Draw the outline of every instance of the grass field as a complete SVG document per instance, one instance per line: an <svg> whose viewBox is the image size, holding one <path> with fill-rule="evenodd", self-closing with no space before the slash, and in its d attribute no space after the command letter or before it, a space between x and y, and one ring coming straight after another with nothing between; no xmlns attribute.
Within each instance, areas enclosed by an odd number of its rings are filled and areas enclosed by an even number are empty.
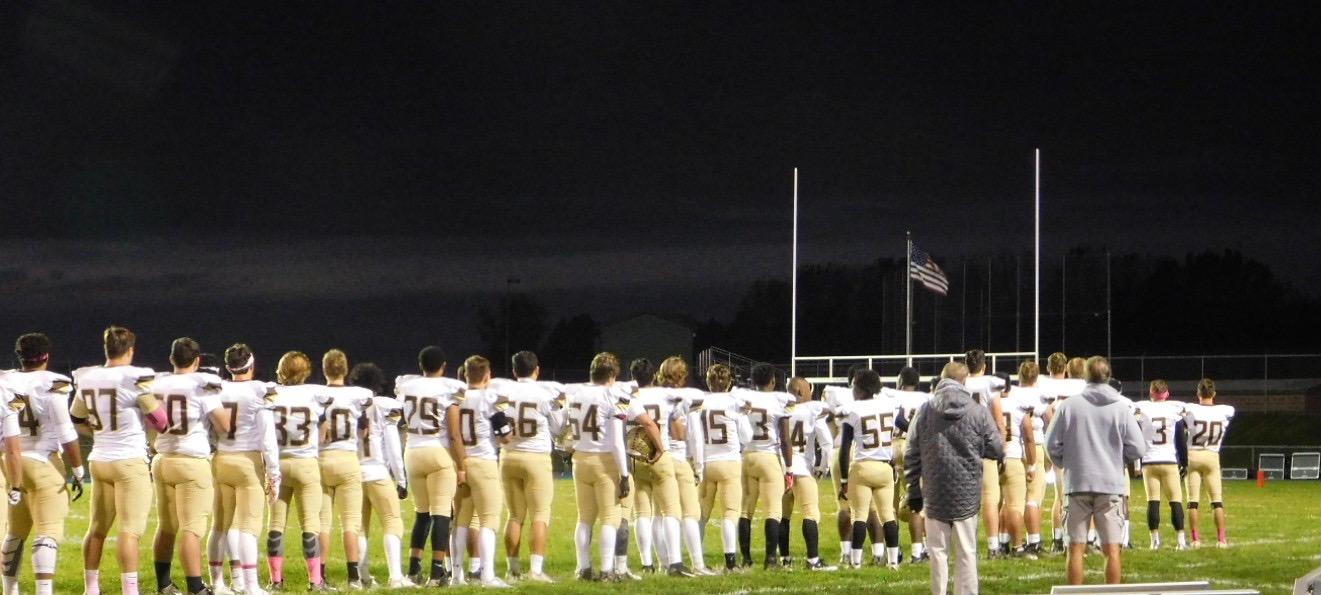
<svg viewBox="0 0 1321 595"><path fill-rule="evenodd" d="M1144 503L1133 506L1135 550L1124 553L1127 582L1209 578L1216 587L1253 587L1265 593L1286 593L1294 580L1321 563L1321 482L1274 482L1259 490L1252 481L1226 482L1230 550L1205 549L1176 552L1168 547L1175 541L1167 519L1163 518L1165 550L1148 552ZM765 572L758 569L745 574L684 580L655 576L633 584L586 584L573 581L574 559L572 532L575 516L572 481L562 480L558 482L546 571L561 582L551 586L518 585L520 591L537 592L604 593L613 591L742 593L747 592L851 592L928 593L928 567L906 565L897 572L867 566L858 571L812 574L804 570ZM1015 560L980 561L983 593L1043 593L1063 579L1064 557L1048 555L1037 561ZM67 528L68 538L61 547L56 593L76 594L83 592L80 541L88 520L87 497L73 505ZM834 503L823 503L821 554L832 563L838 559L838 542L833 523ZM140 580L146 594L154 584L150 548L155 516L141 542ZM102 589L107 595L120 592L112 536L102 566ZM286 564L286 583L300 593L307 582L295 545ZM346 580L342 552L337 540L329 559L329 579L340 586ZM707 564L713 567L722 566L718 530L707 528ZM379 542L379 531L373 528L371 571L379 580L386 577ZM798 520L795 516L792 547L796 563L802 562L803 548ZM1088 560L1089 582L1099 582L1102 559L1095 555ZM1203 537L1215 536L1210 514L1203 514ZM753 552L761 551L760 522L755 523ZM24 555L23 584L31 585L30 564ZM176 585L184 584L178 560L173 566ZM638 569L636 547L630 547L633 570ZM1132 493L1141 499L1142 487L1135 481ZM500 574L505 570L502 550L499 556ZM903 537L905 553L908 540L905 529ZM411 510L405 513L407 523L411 523ZM822 487L822 495L831 493L829 487Z"/></svg>

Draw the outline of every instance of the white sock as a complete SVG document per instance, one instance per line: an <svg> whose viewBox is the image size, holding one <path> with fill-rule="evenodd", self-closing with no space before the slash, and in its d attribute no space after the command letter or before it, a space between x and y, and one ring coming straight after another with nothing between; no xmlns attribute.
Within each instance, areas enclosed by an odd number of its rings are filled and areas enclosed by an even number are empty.
<svg viewBox="0 0 1321 595"><path fill-rule="evenodd" d="M1028 544L1035 544L1040 543L1041 538L1039 533L1028 533L1026 540Z"/></svg>
<svg viewBox="0 0 1321 595"><path fill-rule="evenodd" d="M669 535L665 533L664 517L660 516L656 516L652 518L652 530L654 545L658 565L664 565L668 564L669 553Z"/></svg>
<svg viewBox="0 0 1321 595"><path fill-rule="evenodd" d="M652 546L654 525L652 517L639 517L632 527L636 536L636 540L639 552L640 562L643 566L653 566ZM618 559L616 564L619 565Z"/></svg>
<svg viewBox="0 0 1321 595"><path fill-rule="evenodd" d="M851 563L856 566L861 565L862 561L863 549L853 549L850 554L851 556Z"/></svg>
<svg viewBox="0 0 1321 595"><path fill-rule="evenodd" d="M728 554L732 554L737 552L737 526L735 521L729 520L722 520L721 525L721 536L723 553Z"/></svg>
<svg viewBox="0 0 1321 595"><path fill-rule="evenodd" d="M483 527L479 533L479 552L481 563L481 580L486 581L494 580L495 576L496 538L494 529Z"/></svg>
<svg viewBox="0 0 1321 595"><path fill-rule="evenodd" d="M123 595L139 595L138 576L138 572L129 572L127 573L121 573L121 583Z"/></svg>
<svg viewBox="0 0 1321 595"><path fill-rule="evenodd" d="M1059 527L1055 527L1052 532L1053 540L1059 540L1063 539L1063 530Z"/></svg>
<svg viewBox="0 0 1321 595"><path fill-rule="evenodd" d="M99 580L99 570L85 570L84 574L85 590L85 595L100 595Z"/></svg>
<svg viewBox="0 0 1321 595"><path fill-rule="evenodd" d="M544 556L536 554L530 554L530 565L532 574L543 574Z"/></svg>
<svg viewBox="0 0 1321 595"><path fill-rule="evenodd" d="M1131 543L1131 523L1127 520L1123 520L1123 532L1125 539L1124 543L1127 544Z"/></svg>
<svg viewBox="0 0 1321 595"><path fill-rule="evenodd" d="M258 571L255 565L250 566L245 566L242 570L243 577L246 585L252 588L257 588L259 584Z"/></svg>
<svg viewBox="0 0 1321 595"><path fill-rule="evenodd" d="M16 576L12 576L4 575L0 580L3 584L3 591L4 595L16 595L18 592L18 580Z"/></svg>
<svg viewBox="0 0 1321 595"><path fill-rule="evenodd" d="M390 534L383 535L383 545L384 553L390 578L393 579L403 578L401 563L401 536Z"/></svg>
<svg viewBox="0 0 1321 595"><path fill-rule="evenodd" d="M998 549L999 545L999 540L998 536L990 536L987 540L989 550L994 550Z"/></svg>
<svg viewBox="0 0 1321 595"><path fill-rule="evenodd" d="M591 568L591 554L590 549L592 534L591 525L579 522L575 529L575 541L577 564L577 571L582 571Z"/></svg>
<svg viewBox="0 0 1321 595"><path fill-rule="evenodd" d="M1184 531L1177 531L1177 543L1179 547L1186 547L1186 537Z"/></svg>
<svg viewBox="0 0 1321 595"><path fill-rule="evenodd" d="M1098 535L1095 529L1090 529L1088 533L1088 543L1096 542L1098 539Z"/></svg>
<svg viewBox="0 0 1321 595"><path fill-rule="evenodd" d="M358 562L361 574L369 574L367 561L368 557L368 539L365 533L359 533L358 542L358 547L359 557Z"/></svg>
<svg viewBox="0 0 1321 595"><path fill-rule="evenodd" d="M914 559L919 558L923 553L924 546L922 542L916 542L911 544L910 550L911 556Z"/></svg>
<svg viewBox="0 0 1321 595"><path fill-rule="evenodd" d="M482 561L480 557L480 548L478 552L473 552L469 554L469 575L476 576L482 568ZM480 539L479 541L479 549L480 547Z"/></svg>
<svg viewBox="0 0 1321 595"><path fill-rule="evenodd" d="M1006 544L1011 543L1009 534L1005 532L1001 532L999 535L999 543Z"/></svg>
<svg viewBox="0 0 1321 595"><path fill-rule="evenodd" d="M663 528L664 530L660 533L666 537L663 541L668 552L669 564L681 564L683 559L680 541L681 529L680 520L675 517L665 517L662 521Z"/></svg>
<svg viewBox="0 0 1321 595"><path fill-rule="evenodd" d="M35 582L35 595L53 595L53 579L37 579Z"/></svg>
<svg viewBox="0 0 1321 595"><path fill-rule="evenodd" d="M885 549L884 543L871 543L871 552L872 556L877 557L884 555Z"/></svg>
<svg viewBox="0 0 1321 595"><path fill-rule="evenodd" d="M705 569L701 527L696 519L683 519L683 532L693 569Z"/></svg>
<svg viewBox="0 0 1321 595"><path fill-rule="evenodd" d="M887 547L887 564L898 564L900 549L899 547Z"/></svg>
<svg viewBox="0 0 1321 595"><path fill-rule="evenodd" d="M602 572L608 574L615 570L616 557L614 555L617 533L616 535L617 528L603 523L601 533L601 542L600 547Z"/></svg>
<svg viewBox="0 0 1321 595"><path fill-rule="evenodd" d="M629 572L628 559L628 555L616 555L613 557L614 563L614 567L616 571L625 572Z"/></svg>
<svg viewBox="0 0 1321 595"><path fill-rule="evenodd" d="M227 532L221 532L213 529L208 535L206 547L206 552L210 579L213 585L224 586L224 569L225 551L227 543Z"/></svg>
<svg viewBox="0 0 1321 595"><path fill-rule="evenodd" d="M851 560L851 541L841 541L840 550L842 555L845 560Z"/></svg>
<svg viewBox="0 0 1321 595"><path fill-rule="evenodd" d="M457 579L462 580L465 576L465 569L464 560L467 548L467 540L468 526L463 526L455 529L454 533L453 566L452 571Z"/></svg>

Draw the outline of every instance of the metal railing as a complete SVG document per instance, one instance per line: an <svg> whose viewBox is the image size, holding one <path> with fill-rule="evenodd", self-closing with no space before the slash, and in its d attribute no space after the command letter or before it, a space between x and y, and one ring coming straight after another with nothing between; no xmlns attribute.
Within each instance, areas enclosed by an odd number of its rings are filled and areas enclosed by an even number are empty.
<svg viewBox="0 0 1321 595"><path fill-rule="evenodd" d="M910 355L848 355L844 356L798 356L795 360L797 374L815 383L843 383L847 381L846 375L849 368L855 365L861 365L875 370L884 377L897 375L900 369L909 365ZM937 376L946 363L963 358L965 353L942 353L938 354L915 354L911 356L911 364L925 380ZM1020 362L1035 358L1034 352L995 352L986 354L988 374L1003 370L1015 377Z"/></svg>

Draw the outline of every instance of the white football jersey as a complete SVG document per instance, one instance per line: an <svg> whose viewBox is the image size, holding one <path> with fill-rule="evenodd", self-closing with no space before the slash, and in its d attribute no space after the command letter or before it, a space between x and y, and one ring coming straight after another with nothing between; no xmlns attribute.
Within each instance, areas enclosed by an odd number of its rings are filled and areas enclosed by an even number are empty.
<svg viewBox="0 0 1321 595"><path fill-rule="evenodd" d="M1069 397L1080 395L1086 386L1085 380L1077 378L1063 378L1039 377L1036 385L1044 400L1048 402L1065 399Z"/></svg>
<svg viewBox="0 0 1321 595"><path fill-rule="evenodd" d="M1226 433L1230 423L1235 413L1235 409L1228 405L1204 405L1198 404L1186 404L1184 419L1187 431L1187 445L1189 450L1203 450L1219 453Z"/></svg>
<svg viewBox="0 0 1321 595"><path fill-rule="evenodd" d="M403 404L404 425L407 435L407 442L404 448L418 448L439 446L448 448L450 439L447 421L447 409L456 404L456 395L465 390L467 385L455 379L442 377L425 377L414 375L405 375L397 378L395 392Z"/></svg>
<svg viewBox="0 0 1321 595"><path fill-rule="evenodd" d="M60 451L62 444L77 440L78 436L69 416L68 400L72 390L71 378L49 371L9 372L3 379L23 402L24 408L16 412L14 422L16 433L11 436L7 431L3 437L18 437L23 456L45 462L50 454Z"/></svg>
<svg viewBox="0 0 1321 595"><path fill-rule="evenodd" d="M1024 419L1030 416L1036 418L1038 410L1042 409L1039 393L1032 387L1013 387L1007 398L1001 400L1001 406L1007 433L1007 440L1005 446L1005 458L1012 459L1025 459L1025 443L1021 428Z"/></svg>
<svg viewBox="0 0 1321 595"><path fill-rule="evenodd" d="M496 460L498 450L490 419L498 410L507 409L509 403L500 397L497 391L489 389L467 389L462 395L459 405L460 433L466 457L479 459Z"/></svg>
<svg viewBox="0 0 1321 595"><path fill-rule="evenodd" d="M629 399L623 388L619 387L584 384L566 386L567 404L567 420L570 430L570 437L575 451L599 453L613 453L613 432L623 431L615 421L622 417L627 417L626 405L622 411L619 406L621 398L625 404Z"/></svg>
<svg viewBox="0 0 1321 595"><path fill-rule="evenodd" d="M843 406L853 401L852 389L848 387L832 386L824 386L822 394L823 400L827 406L827 411L835 418L836 426L836 431L834 435L833 446L838 449L841 445L840 442L842 438L842 429L840 426L841 411Z"/></svg>
<svg viewBox="0 0 1321 595"><path fill-rule="evenodd" d="M705 393L699 389L693 388L670 388L671 393L676 397L677 401L675 419L681 419L684 423L688 436L692 437L694 425L701 423L699 414L694 414L695 408L699 410L704 399ZM668 451L674 461L685 461L689 459L689 439L681 440L675 439L672 432L668 446Z"/></svg>
<svg viewBox="0 0 1321 595"><path fill-rule="evenodd" d="M630 409L629 418L633 419L644 412L658 425L662 443L667 446L673 442L670 431L670 422L678 416L683 416L683 396L672 389L652 386L638 389L633 395L629 403Z"/></svg>
<svg viewBox="0 0 1321 595"><path fill-rule="evenodd" d="M823 459L828 462L830 455L832 436L827 420L827 404L821 401L809 401L790 404L786 411L787 417L788 433L787 437L792 453L792 460L789 471L796 476L803 477L811 475L817 447L821 446Z"/></svg>
<svg viewBox="0 0 1321 595"><path fill-rule="evenodd" d="M13 386L4 378L0 375L0 436L9 437L14 437L19 435L21 431L19 424L19 416L27 406L27 399Z"/></svg>
<svg viewBox="0 0 1321 595"><path fill-rule="evenodd" d="M852 425L853 431L853 444L852 461L890 461L893 457L892 445L895 428L894 424L898 411L895 400L882 396L877 396L867 400L858 400L843 406L838 413L842 424Z"/></svg>
<svg viewBox="0 0 1321 595"><path fill-rule="evenodd" d="M220 396L222 381L216 374L196 373L172 374L157 378L151 387L165 409L168 428L156 436L155 450L160 453L185 455L202 458L209 456L211 452L209 438L210 414L221 407Z"/></svg>
<svg viewBox="0 0 1321 595"><path fill-rule="evenodd" d="M158 402L150 390L156 373L149 368L130 366L91 366L74 370L75 400L71 414L86 413L86 422L93 434L93 444L88 461L112 461L147 457L147 440L142 418L141 403Z"/></svg>
<svg viewBox="0 0 1321 595"><path fill-rule="evenodd" d="M253 380L240 382L228 381L223 382L219 398L221 406L230 410L232 418L230 432L217 434L217 450L221 452L243 452L264 451L267 436L274 437L274 427L269 415L263 421L261 412L269 411L275 400L275 385L264 382Z"/></svg>
<svg viewBox="0 0 1321 595"><path fill-rule="evenodd" d="M751 438L744 446L744 452L759 452L780 455L780 440L778 428L779 420L786 415L785 407L796 400L791 394L777 391L757 391L737 389L731 393L746 413L748 421L753 430Z"/></svg>
<svg viewBox="0 0 1321 595"><path fill-rule="evenodd" d="M511 442L502 448L523 452L550 453L553 447L553 437L559 434L565 422L565 413L558 403L558 398L564 391L564 386L558 383L521 379L514 381L503 379L493 379L490 387L508 401L510 409L506 412L512 425Z"/></svg>
<svg viewBox="0 0 1321 595"><path fill-rule="evenodd" d="M721 461L741 461L742 439L749 436L743 430L748 424L737 399L730 393L707 393L702 401L700 412L703 456L704 462Z"/></svg>
<svg viewBox="0 0 1321 595"><path fill-rule="evenodd" d="M277 443L282 457L299 458L317 458L319 452L320 436L320 424L324 411L324 401L322 395L326 387L320 385L303 384L276 386L277 395L272 407Z"/></svg>
<svg viewBox="0 0 1321 595"><path fill-rule="evenodd" d="M926 392L891 389L887 387L882 389L882 394L894 399L900 412L907 422L911 423L915 415L922 405L931 400L932 395ZM896 427L895 432L895 438L902 438L906 436L906 432Z"/></svg>
<svg viewBox="0 0 1321 595"><path fill-rule="evenodd" d="M1136 412L1146 418L1151 427L1152 435L1148 448L1141 460L1142 464L1177 464L1177 457L1175 433L1175 426L1183 418L1186 405L1184 402L1167 400L1163 401L1148 401L1135 403Z"/></svg>
<svg viewBox="0 0 1321 595"><path fill-rule="evenodd" d="M986 407L990 408L993 401L998 400L1000 393L1004 387L1004 382L999 377L990 375L982 375L978 376L970 376L966 379L965 386L967 390L971 393L974 401Z"/></svg>
<svg viewBox="0 0 1321 595"><path fill-rule="evenodd" d="M1010 397L1017 400L1020 407L1026 407L1031 410L1026 413L1031 416L1031 422L1033 443L1038 446L1044 446L1044 415L1051 401L1046 398L1037 385L1031 386L1016 386L1011 388ZM1013 432L1019 432L1017 425Z"/></svg>
<svg viewBox="0 0 1321 595"><path fill-rule="evenodd" d="M359 436L367 425L366 411L372 403L374 395L371 390L362 387L337 385L321 387L320 394L323 405L323 417L327 425L325 438L320 445L320 451L335 450L355 452L360 450Z"/></svg>
<svg viewBox="0 0 1321 595"><path fill-rule="evenodd" d="M406 474L402 457L402 450L398 426L403 417L403 406L399 400L389 396L373 396L371 405L366 409L368 429L360 438L360 465L363 482L371 482L393 478L396 482L406 482Z"/></svg>

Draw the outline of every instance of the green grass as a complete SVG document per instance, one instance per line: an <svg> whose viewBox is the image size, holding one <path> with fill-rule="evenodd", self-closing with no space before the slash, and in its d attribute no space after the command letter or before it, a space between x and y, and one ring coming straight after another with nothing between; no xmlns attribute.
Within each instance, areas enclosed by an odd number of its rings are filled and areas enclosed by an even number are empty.
<svg viewBox="0 0 1321 595"><path fill-rule="evenodd" d="M1321 482L1272 482L1263 490L1248 481L1225 483L1231 550L1218 550L1214 548L1176 552L1168 548L1175 541L1166 518L1162 519L1166 549L1156 552L1146 551L1145 503L1133 506L1134 542L1140 549L1125 552L1125 581L1148 582L1206 578L1216 587L1253 587L1265 593L1287 593L1295 579L1321 564L1321 510L1315 505L1321 494ZM519 591L538 592L604 593L624 589L635 592L778 592L828 592L851 593L878 590L887 593L929 593L927 566L906 566L898 572L869 567L860 570L826 573L753 571L745 574L684 580L648 576L642 583L623 585L577 583L571 577L575 565L572 538L575 515L572 481L560 480L557 487L547 571L561 582L547 586L520 585ZM1042 593L1063 580L1064 560L1059 556L1046 556L1037 561L1015 560L979 561L983 593ZM74 594L83 592L80 543L88 519L87 498L73 504L60 554L56 593ZM821 550L828 562L838 560L838 540L834 528L834 502L824 502ZM145 594L154 586L150 548L155 515L141 543L140 580ZM102 566L102 589L107 594L119 593L118 570L111 537ZM295 544L286 563L286 582L302 593L306 577ZM333 584L343 584L346 575L338 539L330 554L329 577ZM718 531L709 526L706 536L708 566L722 566ZM371 571L379 579L386 578L377 530L373 528ZM802 562L803 548L798 520L795 516L792 547L796 562ZM1101 558L1093 555L1088 562L1088 582L1100 582ZM1203 514L1203 537L1215 536L1210 514ZM30 591L30 564L25 554L22 581ZM175 582L182 586L181 567L174 562ZM754 535L753 552L761 551L761 535ZM638 569L636 548L631 546L632 568ZM1142 488L1136 481L1132 493L1141 499ZM505 569L502 551L499 556L500 574ZM832 492L828 486L820 490L823 496ZM908 549L904 530L904 552ZM411 523L411 510L405 520Z"/></svg>

